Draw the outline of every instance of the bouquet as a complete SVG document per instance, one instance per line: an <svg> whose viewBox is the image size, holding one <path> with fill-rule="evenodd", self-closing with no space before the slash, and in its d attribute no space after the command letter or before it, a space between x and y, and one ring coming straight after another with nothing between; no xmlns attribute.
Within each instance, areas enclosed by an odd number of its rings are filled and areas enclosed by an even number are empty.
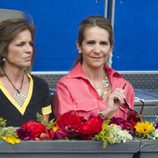
<svg viewBox="0 0 158 158"><path fill-rule="evenodd" d="M90 117L87 119L79 116L77 111L70 111L62 115L56 120L51 120L47 123L43 118L41 114L37 114L37 121L30 120L25 123L17 129L10 127L6 127L6 120L0 117L0 139L12 144L20 143L21 139L23 141L33 140L36 141L60 139L67 140L73 140L71 139L80 140L89 140L102 141L104 149L108 143L112 143L111 144L123 142L132 141L134 136L145 139L151 139L153 140L158 139L158 122L155 126L152 122L145 121L141 115L141 117L133 110L128 113L127 119L117 118L119 117L114 117L110 119L103 120L103 118L99 116L95 117Z"/></svg>

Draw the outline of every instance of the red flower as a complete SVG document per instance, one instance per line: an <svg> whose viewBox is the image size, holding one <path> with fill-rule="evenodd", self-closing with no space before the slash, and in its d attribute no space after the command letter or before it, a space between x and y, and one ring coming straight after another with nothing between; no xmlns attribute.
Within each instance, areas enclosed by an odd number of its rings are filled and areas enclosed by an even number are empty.
<svg viewBox="0 0 158 158"><path fill-rule="evenodd" d="M31 133L29 133L31 132L24 128L20 128L16 130L16 132L18 136L21 140L33 140L33 137Z"/></svg>
<svg viewBox="0 0 158 158"><path fill-rule="evenodd" d="M127 122L131 124L133 126L135 126L137 122L140 122L141 120L141 119L139 115L136 111L132 110L131 109L128 113L127 120Z"/></svg>
<svg viewBox="0 0 158 158"><path fill-rule="evenodd" d="M77 112L73 111L71 111L62 115L57 119L56 124L59 129L55 132L55 137L61 139L63 139L67 137L71 139L71 138L82 139L91 139L92 136L97 133L101 131L102 127L103 120L99 117L96 118L92 117L91 117L87 120L84 119L79 116L78 116Z"/></svg>
<svg viewBox="0 0 158 158"><path fill-rule="evenodd" d="M58 118L56 122L56 125L61 129L63 129L71 132L76 131L77 133L80 127L81 122L80 118L75 111L71 111L66 113L65 113Z"/></svg>
<svg viewBox="0 0 158 158"><path fill-rule="evenodd" d="M52 140L54 138L54 134L55 134L53 130L52 129L48 129L50 130L47 130L44 132L40 134L40 140Z"/></svg>
<svg viewBox="0 0 158 158"><path fill-rule="evenodd" d="M91 136L98 133L102 130L102 126L103 120L99 117L91 117L87 120L82 122L79 132L82 136L83 135Z"/></svg>
<svg viewBox="0 0 158 158"><path fill-rule="evenodd" d="M32 121L29 121L22 125L21 128L27 129L27 131L29 131L34 139L37 137L38 137L42 134L40 133L44 133L45 131L45 126L39 122L37 122L30 120Z"/></svg>
<svg viewBox="0 0 158 158"><path fill-rule="evenodd" d="M55 134L53 130L51 129L47 130L47 131L49 135L49 138L52 139L53 139Z"/></svg>

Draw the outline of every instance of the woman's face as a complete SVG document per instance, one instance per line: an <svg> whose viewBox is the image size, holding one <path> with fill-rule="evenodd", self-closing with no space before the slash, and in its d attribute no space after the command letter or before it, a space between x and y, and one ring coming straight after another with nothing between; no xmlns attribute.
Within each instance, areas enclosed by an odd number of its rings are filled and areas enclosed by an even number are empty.
<svg viewBox="0 0 158 158"><path fill-rule="evenodd" d="M90 67L96 68L103 67L104 65L107 61L112 48L112 47L110 44L109 38L109 34L106 30L96 26L95 27L91 27L85 30L84 35L84 39L81 46L78 46L78 49L82 52L83 60L83 65Z"/></svg>
<svg viewBox="0 0 158 158"><path fill-rule="evenodd" d="M33 47L33 43L30 31L29 30L25 30L23 31L18 34L17 35L11 42L9 45L8 49L8 53L6 57L6 61L5 64L9 64L16 67L22 68L26 68L30 67L32 63Z"/></svg>

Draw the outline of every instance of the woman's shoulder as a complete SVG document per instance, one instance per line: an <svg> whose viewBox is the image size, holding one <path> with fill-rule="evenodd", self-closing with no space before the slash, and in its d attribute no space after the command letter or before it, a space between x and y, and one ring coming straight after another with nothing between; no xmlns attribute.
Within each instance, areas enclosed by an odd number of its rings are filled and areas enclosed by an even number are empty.
<svg viewBox="0 0 158 158"><path fill-rule="evenodd" d="M58 83L65 83L69 84L70 82L73 83L71 82L75 83L77 82L77 83L81 80L83 79L84 81L86 79L85 75L83 71L80 63L79 63L73 67L66 75L59 79Z"/></svg>
<svg viewBox="0 0 158 158"><path fill-rule="evenodd" d="M58 80L57 83L67 83L68 81L68 83L72 81L73 79L74 78L70 77L69 73L65 75Z"/></svg>
<svg viewBox="0 0 158 158"><path fill-rule="evenodd" d="M106 67L106 72L108 72L108 74L110 77L111 82L116 82L117 84L116 85L120 86L124 86L126 83L126 87L127 87L131 89L133 89L133 87L131 83L125 78L124 77L121 73L112 68L108 67Z"/></svg>
<svg viewBox="0 0 158 158"><path fill-rule="evenodd" d="M79 86L82 82L82 81L86 80L81 76L76 76L78 75L75 76L70 73L68 73L68 74L64 76L57 81L57 86L65 86L71 88L69 87L74 87Z"/></svg>

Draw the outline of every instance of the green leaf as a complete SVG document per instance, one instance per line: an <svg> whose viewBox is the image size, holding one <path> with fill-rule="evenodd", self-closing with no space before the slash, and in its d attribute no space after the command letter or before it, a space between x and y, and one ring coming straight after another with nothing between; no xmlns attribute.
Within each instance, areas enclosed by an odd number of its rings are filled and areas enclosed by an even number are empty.
<svg viewBox="0 0 158 158"><path fill-rule="evenodd" d="M55 123L55 119L53 119L47 122L43 117L41 114L37 113L37 116L36 114L37 121L41 122L42 124L46 126L47 129L50 129Z"/></svg>
<svg viewBox="0 0 158 158"><path fill-rule="evenodd" d="M8 121L4 120L1 116L0 119L0 128L6 127L6 122Z"/></svg>

